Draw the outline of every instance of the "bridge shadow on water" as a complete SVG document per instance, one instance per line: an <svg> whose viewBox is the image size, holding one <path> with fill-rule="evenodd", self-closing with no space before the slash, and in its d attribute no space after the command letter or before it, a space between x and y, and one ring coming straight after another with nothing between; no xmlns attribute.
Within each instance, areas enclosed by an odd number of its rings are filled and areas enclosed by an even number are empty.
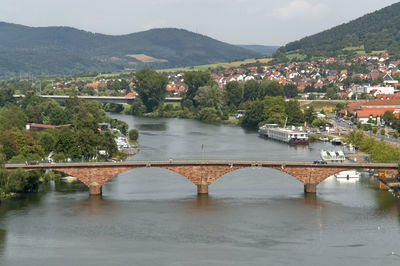
<svg viewBox="0 0 400 266"><path fill-rule="evenodd" d="M103 186L103 196L97 197L87 197L87 188L83 185L55 187L57 191L61 191L66 200L74 193L81 195L78 200L82 202L80 211L95 214L101 213L116 202L124 202L128 204L144 202L158 202L163 201L181 205L185 210L199 212L223 209L226 203L263 204L268 206L273 202L285 202L299 206L318 209L328 206L367 207L375 208L377 212L386 212L390 209L391 214L399 217L400 201L389 193L383 194L376 192L376 182L361 181L355 184L339 184L335 178L329 178L318 185L316 194L304 194L304 188L303 184L291 176L278 170L257 167L240 169L222 176L209 186L209 195L197 195L197 187L184 177L174 172L164 169L150 167L152 168L138 168L123 173L112 179Z"/></svg>

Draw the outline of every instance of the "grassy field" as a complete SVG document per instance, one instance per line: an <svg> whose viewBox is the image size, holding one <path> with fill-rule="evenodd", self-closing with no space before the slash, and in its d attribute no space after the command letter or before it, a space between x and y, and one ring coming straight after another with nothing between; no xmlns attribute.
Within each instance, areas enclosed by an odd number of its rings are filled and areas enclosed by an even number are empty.
<svg viewBox="0 0 400 266"><path fill-rule="evenodd" d="M342 50L347 51L363 51L365 50L364 45L359 45L361 46L351 46L343 48Z"/></svg>
<svg viewBox="0 0 400 266"><path fill-rule="evenodd" d="M197 70L200 71L207 71L207 70L219 67L228 68L237 67L243 64L247 64L259 62L263 63L267 63L273 59L269 58L261 58L259 59L249 59L238 61L227 62L211 64L202 65L190 67L171 68L167 69L160 69L157 71L162 72L181 72Z"/></svg>
<svg viewBox="0 0 400 266"><path fill-rule="evenodd" d="M291 54L287 54L287 59L288 57L290 61L291 60L294 58L295 58L300 61L304 60L307 56L303 54L295 53L289 53Z"/></svg>

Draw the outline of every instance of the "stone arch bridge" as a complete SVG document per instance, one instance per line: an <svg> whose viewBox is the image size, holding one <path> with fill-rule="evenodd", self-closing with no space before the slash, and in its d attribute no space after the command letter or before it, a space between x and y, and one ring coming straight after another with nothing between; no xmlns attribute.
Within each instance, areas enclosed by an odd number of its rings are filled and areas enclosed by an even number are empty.
<svg viewBox="0 0 400 266"><path fill-rule="evenodd" d="M295 178L304 184L304 193L316 193L316 188L318 184L330 176L345 170L358 169L370 169L387 171L394 174L398 173L398 165L393 163L389 164L365 163L342 163L314 164L309 162L247 161L173 161L169 161L154 161L142 162L136 161L115 163L111 162L79 163L43 164L35 165L13 164L5 164L7 169L14 169L21 168L25 170L34 170L43 169L60 171L76 177L83 183L88 186L90 195L100 195L102 192L102 186L112 178L123 172L142 167L155 167L167 169L177 173L185 177L197 186L199 194L208 194L208 186L220 177L230 172L243 168L259 168L263 167L275 169L288 174Z"/></svg>

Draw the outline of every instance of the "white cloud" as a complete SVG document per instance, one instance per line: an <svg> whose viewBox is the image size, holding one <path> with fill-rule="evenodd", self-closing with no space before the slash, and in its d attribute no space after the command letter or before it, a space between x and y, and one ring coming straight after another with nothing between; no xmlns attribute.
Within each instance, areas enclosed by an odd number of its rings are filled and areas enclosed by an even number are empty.
<svg viewBox="0 0 400 266"><path fill-rule="evenodd" d="M282 20L288 20L308 18L319 18L326 14L328 9L326 4L320 3L313 4L306 0L292 0L288 5L280 7L274 9L272 16L277 19Z"/></svg>

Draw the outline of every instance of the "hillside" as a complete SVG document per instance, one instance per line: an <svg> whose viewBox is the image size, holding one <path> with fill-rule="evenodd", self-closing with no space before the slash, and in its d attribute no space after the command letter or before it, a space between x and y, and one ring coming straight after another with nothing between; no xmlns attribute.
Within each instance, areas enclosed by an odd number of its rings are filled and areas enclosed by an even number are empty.
<svg viewBox="0 0 400 266"><path fill-rule="evenodd" d="M146 67L154 67L161 68L187 66L213 63L260 56L261 54L250 50L218 41L203 35L193 33L185 30L169 28L163 29L155 29L126 35L114 36L92 33L68 27L30 27L2 22L0 22L0 76L11 76L26 73L37 75L49 75L70 74L78 72L96 71L104 72Z"/></svg>
<svg viewBox="0 0 400 266"><path fill-rule="evenodd" d="M300 58L309 57L320 57L341 56L339 55L348 56L358 54L370 53L374 51L380 51L384 50L388 51L391 55L400 56L400 2L363 16L348 23L343 24L322 32L290 43L280 48L274 56L282 58L284 53L288 59L296 57Z"/></svg>
<svg viewBox="0 0 400 266"><path fill-rule="evenodd" d="M263 55L271 55L277 51L277 49L281 46L274 46L256 45L238 45L241 47L247 49L252 50Z"/></svg>

